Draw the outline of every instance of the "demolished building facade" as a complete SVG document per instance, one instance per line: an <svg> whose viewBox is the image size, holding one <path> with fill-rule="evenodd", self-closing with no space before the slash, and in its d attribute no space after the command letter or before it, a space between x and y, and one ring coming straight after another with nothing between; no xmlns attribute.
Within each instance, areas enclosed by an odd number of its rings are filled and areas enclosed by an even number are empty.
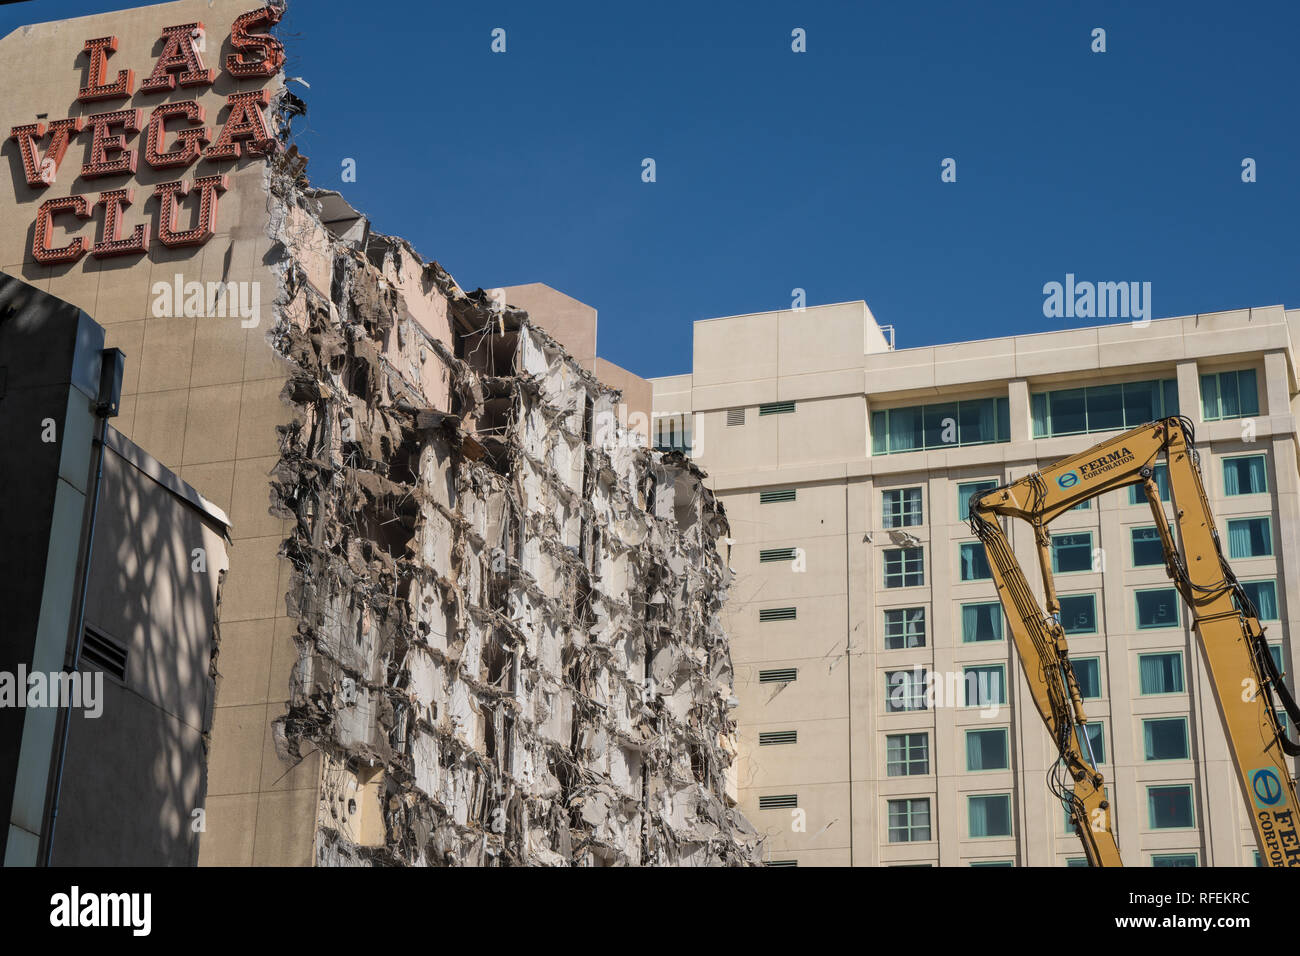
<svg viewBox="0 0 1300 956"><path fill-rule="evenodd" d="M731 660L719 617L727 586L725 514L689 460L650 451L618 422L619 393L600 384L522 311L500 306L482 291L468 295L435 263L426 263L403 241L373 234L360 216L321 223L321 208L339 197L303 187L278 164L270 174L271 238L284 250L272 343L290 369L283 395L294 420L280 429L282 455L273 473L273 510L293 524L281 554L294 566L285 610L295 621L298 653L288 713L274 725L277 748L289 761L313 750L322 754L316 863L628 865L753 863L757 836L728 797L728 774L734 757Z"/></svg>
<svg viewBox="0 0 1300 956"><path fill-rule="evenodd" d="M21 29L0 41L8 76L33 78L0 100L13 154L33 157L0 200L0 219L36 229L0 231L1 268L89 312L126 359L119 430L231 516L231 546L213 662L216 686L199 852L200 865L698 865L756 863L759 838L734 806L732 661L718 615L728 587L726 516L692 463L652 451L620 422L620 393L594 377L595 356L572 357L541 320L480 291L469 294L402 240L378 235L337 193L311 188L289 126L307 107L285 88L280 2L259 8L244 0L181 0ZM68 137L101 137L114 122L122 128L121 162L98 168L115 221L81 226L85 197ZM158 187L136 174L160 168L180 182ZM161 197L128 209L133 183ZM31 124L32 108L54 110L58 124ZM187 103L160 102L169 81Z"/></svg>

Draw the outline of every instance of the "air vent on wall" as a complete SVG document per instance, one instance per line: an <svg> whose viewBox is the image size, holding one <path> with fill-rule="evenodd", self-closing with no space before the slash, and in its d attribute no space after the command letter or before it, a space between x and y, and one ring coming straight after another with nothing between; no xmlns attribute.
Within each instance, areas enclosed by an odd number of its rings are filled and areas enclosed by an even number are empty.
<svg viewBox="0 0 1300 956"><path fill-rule="evenodd" d="M759 809L777 809L796 808L798 805L798 799L797 794L779 794L777 795L759 796Z"/></svg>
<svg viewBox="0 0 1300 956"><path fill-rule="evenodd" d="M81 654L81 665L88 669L101 671L120 680L125 680L127 657L127 649L105 635L91 628L86 628Z"/></svg>
<svg viewBox="0 0 1300 956"><path fill-rule="evenodd" d="M792 607L785 607L781 608L759 609L759 622L765 622L788 621L796 619L796 608Z"/></svg>
<svg viewBox="0 0 1300 956"><path fill-rule="evenodd" d="M791 502L796 500L796 489L779 489L781 490L760 491L760 503L764 504L769 503L774 503Z"/></svg>
<svg viewBox="0 0 1300 956"><path fill-rule="evenodd" d="M797 743L797 731L792 730L786 731L763 732L759 734L759 742L760 746L793 744Z"/></svg>
<svg viewBox="0 0 1300 956"><path fill-rule="evenodd" d="M728 409L726 415L726 422L727 426L737 426L744 425L745 421L745 408L738 408Z"/></svg>

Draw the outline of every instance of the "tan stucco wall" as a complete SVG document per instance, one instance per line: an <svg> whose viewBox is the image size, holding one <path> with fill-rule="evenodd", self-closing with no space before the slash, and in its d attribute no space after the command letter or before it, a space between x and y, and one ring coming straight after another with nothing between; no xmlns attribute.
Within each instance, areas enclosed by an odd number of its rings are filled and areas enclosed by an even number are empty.
<svg viewBox="0 0 1300 956"><path fill-rule="evenodd" d="M266 339L277 284L267 264L265 160L249 156L217 164L203 158L186 169L151 170L141 157L137 176L82 180L78 172L89 151L89 133L73 139L54 186L38 192L26 186L16 143L7 139L1 149L8 175L0 190L0 268L81 307L107 329L107 343L126 352L126 375L119 429L228 513L235 528L221 614L222 649L209 772L207 831L200 842L202 863L307 863L310 855L318 776L312 759L288 773L275 758L269 721L283 712L294 650L283 602L289 566L276 556L286 526L268 514L270 469L279 455L275 428L289 417L278 396L285 378ZM137 106L148 112L158 103L199 98L213 142L226 115L226 94L259 87L260 80L234 80L222 70L230 26L237 16L259 5L251 0L182 0L167 4L23 28L0 41L4 91L0 98L0 134L47 113L50 120ZM228 172L230 190L220 197L216 236L200 248L169 250L155 244L147 255L100 260L87 255L71 267L35 265L30 252L36 209L45 198L81 193L92 203L101 191L132 185L137 201L125 212L124 233L156 216L155 183ZM154 282L172 282L178 273L186 280L260 282L261 323L246 330L237 318L154 318L151 307ZM206 65L218 70L214 86L159 94L140 94L138 83L152 71L162 27L202 20L208 31ZM136 71L136 91L130 101L79 104L75 101L86 71L85 40L117 35L121 46L108 62L109 79L125 67ZM77 233L93 239L99 216ZM128 136L128 146L143 150L143 134Z"/></svg>

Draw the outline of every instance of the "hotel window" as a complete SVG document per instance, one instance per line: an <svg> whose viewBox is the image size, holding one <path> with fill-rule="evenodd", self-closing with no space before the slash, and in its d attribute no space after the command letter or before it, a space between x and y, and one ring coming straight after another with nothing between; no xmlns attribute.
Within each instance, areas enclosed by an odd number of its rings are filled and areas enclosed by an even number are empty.
<svg viewBox="0 0 1300 956"><path fill-rule="evenodd" d="M1160 463L1153 466L1153 480L1157 486L1159 500L1166 503L1171 502L1171 492L1167 464ZM1143 484L1139 483L1129 486L1130 505L1149 504Z"/></svg>
<svg viewBox="0 0 1300 956"><path fill-rule="evenodd" d="M1146 695L1181 693L1184 689L1181 651L1161 653L1139 654L1140 693Z"/></svg>
<svg viewBox="0 0 1300 956"><path fill-rule="evenodd" d="M1038 438L1131 428L1148 422L1178 414L1177 383L1174 379L1059 390L1033 394L1031 398L1034 437Z"/></svg>
<svg viewBox="0 0 1300 956"><path fill-rule="evenodd" d="M924 586L923 549L919 547L885 549L883 553L884 588L894 588L918 586Z"/></svg>
<svg viewBox="0 0 1300 956"><path fill-rule="evenodd" d="M910 733L908 734L887 735L887 775L891 777L925 775L929 772L928 733Z"/></svg>
<svg viewBox="0 0 1300 956"><path fill-rule="evenodd" d="M689 414L674 414L670 415L656 415L654 425L656 437L655 450L665 452L677 450L689 455L692 449L690 424L693 417Z"/></svg>
<svg viewBox="0 0 1300 956"><path fill-rule="evenodd" d="M1277 598L1275 581L1257 581L1241 582L1242 587L1254 608L1260 621L1275 621L1280 620L1280 615Z"/></svg>
<svg viewBox="0 0 1300 956"><path fill-rule="evenodd" d="M980 495L997 487L999 483L995 480L983 480L958 484L958 520L963 521L968 521L971 502Z"/></svg>
<svg viewBox="0 0 1300 956"><path fill-rule="evenodd" d="M1273 555L1273 546L1271 532L1271 521L1267 516L1253 518L1231 519L1227 522L1230 558L1238 559L1269 556Z"/></svg>
<svg viewBox="0 0 1300 956"><path fill-rule="evenodd" d="M1189 828L1194 826L1193 798L1190 785L1177 785L1173 786L1147 786L1150 829L1166 829Z"/></svg>
<svg viewBox="0 0 1300 956"><path fill-rule="evenodd" d="M1155 566L1164 566L1164 552L1158 529L1154 526L1131 528L1132 557L1134 567Z"/></svg>
<svg viewBox="0 0 1300 956"><path fill-rule="evenodd" d="M1180 624L1178 608L1178 595L1176 590L1171 588L1135 592L1138 629L1148 629L1176 627Z"/></svg>
<svg viewBox="0 0 1300 956"><path fill-rule="evenodd" d="M1197 856L1194 852L1186 854L1152 854L1152 867L1197 867Z"/></svg>
<svg viewBox="0 0 1300 956"><path fill-rule="evenodd" d="M928 798L908 798L888 800L888 839L890 843L924 842L931 840L930 813L930 802Z"/></svg>
<svg viewBox="0 0 1300 956"><path fill-rule="evenodd" d="M1076 738L1081 752L1086 756L1089 752L1090 745L1095 765L1106 764L1106 754L1103 722L1094 720L1086 724L1076 725Z"/></svg>
<svg viewBox="0 0 1300 956"><path fill-rule="evenodd" d="M922 490L919 486L908 488L887 490L883 492L883 527L890 528L923 525Z"/></svg>
<svg viewBox="0 0 1300 956"><path fill-rule="evenodd" d="M1014 861L1008 860L990 860L986 861L972 861L969 865L973 868L991 867L1000 868L1010 868L1014 867Z"/></svg>
<svg viewBox="0 0 1300 956"><path fill-rule="evenodd" d="M966 765L968 771L1004 770L1009 768L1009 748L1007 728L966 730Z"/></svg>
<svg viewBox="0 0 1300 956"><path fill-rule="evenodd" d="M1060 620L1064 631L1068 635L1097 633L1096 594L1091 594L1059 596Z"/></svg>
<svg viewBox="0 0 1300 956"><path fill-rule="evenodd" d="M1264 454L1223 459L1224 492L1227 496L1267 493L1268 487Z"/></svg>
<svg viewBox="0 0 1300 956"><path fill-rule="evenodd" d="M871 420L872 434L872 455L880 455L928 449L1010 441L1009 398L1002 397L873 411Z"/></svg>
<svg viewBox="0 0 1300 956"><path fill-rule="evenodd" d="M1285 674L1285 669L1283 659L1283 650L1281 644L1270 644L1268 647L1269 653L1278 672Z"/></svg>
<svg viewBox="0 0 1300 956"><path fill-rule="evenodd" d="M959 568L961 581L970 581L987 580L992 578L992 574L983 543L977 541L962 543L959 548Z"/></svg>
<svg viewBox="0 0 1300 956"><path fill-rule="evenodd" d="M918 711L926 709L926 672L922 667L909 670L886 671L885 675L886 681L886 712Z"/></svg>
<svg viewBox="0 0 1300 956"><path fill-rule="evenodd" d="M1010 794L973 795L968 797L968 810L969 832L971 838L994 837L1006 837L1012 835L1011 820L1011 803Z"/></svg>
<svg viewBox="0 0 1300 956"><path fill-rule="evenodd" d="M1093 570L1092 543L1092 532L1078 532L1051 536L1052 564L1053 573L1058 574Z"/></svg>
<svg viewBox="0 0 1300 956"><path fill-rule="evenodd" d="M1004 635L1003 620L1003 610L1000 602L995 601L961 605L962 627L962 643L968 643L1002 640Z"/></svg>
<svg viewBox="0 0 1300 956"><path fill-rule="evenodd" d="M1087 868L1091 866L1085 857L1074 857L1066 859L1066 867L1080 867Z"/></svg>
<svg viewBox="0 0 1300 956"><path fill-rule="evenodd" d="M1144 760L1149 761L1156 761L1189 759L1188 722L1186 717L1166 717L1143 719Z"/></svg>
<svg viewBox="0 0 1300 956"><path fill-rule="evenodd" d="M885 630L885 649L892 650L926 646L926 634L925 611L923 607L889 609L884 612Z"/></svg>
<svg viewBox="0 0 1300 956"><path fill-rule="evenodd" d="M965 705L985 707L1006 703L1006 689L1005 664L965 666L963 670L965 690Z"/></svg>
<svg viewBox="0 0 1300 956"><path fill-rule="evenodd" d="M1200 378L1202 405L1202 419L1206 422L1259 415L1259 403L1256 372L1253 368L1244 370L1204 374Z"/></svg>
<svg viewBox="0 0 1300 956"><path fill-rule="evenodd" d="M1083 699L1097 699L1102 696L1101 687L1100 665L1098 658L1082 658L1080 659L1071 659L1070 663Z"/></svg>

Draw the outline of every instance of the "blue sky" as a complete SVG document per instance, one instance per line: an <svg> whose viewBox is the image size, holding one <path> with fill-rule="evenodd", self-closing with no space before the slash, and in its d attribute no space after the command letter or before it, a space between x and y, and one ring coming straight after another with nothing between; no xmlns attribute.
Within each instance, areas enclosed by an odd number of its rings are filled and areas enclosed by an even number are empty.
<svg viewBox="0 0 1300 956"><path fill-rule="evenodd" d="M543 281L600 309L600 353L645 376L689 371L692 320L790 307L793 288L805 289L809 305L865 298L880 323L896 325L899 348L1098 323L1094 320L1043 317L1043 285L1073 272L1080 281L1150 281L1156 317L1300 301L1300 182L1294 46L1300 16L1293 2L904 3L808 2L520 3L293 0L282 33L289 45L288 73L310 82L297 140L314 183L339 190L383 232L403 236L470 288ZM39 1L0 8L0 32L23 23L121 8L124 0ZM942 183L940 163L949 156L957 162L957 182ZM1106 29L1107 53L1090 52L1092 28ZM1244 157L1256 159L1258 182L1240 181ZM791 52L791 30L806 30L807 53ZM356 159L357 182L341 182L343 159ZM506 53L490 51L496 27L506 29ZM657 182L641 182L645 157L655 159Z"/></svg>

